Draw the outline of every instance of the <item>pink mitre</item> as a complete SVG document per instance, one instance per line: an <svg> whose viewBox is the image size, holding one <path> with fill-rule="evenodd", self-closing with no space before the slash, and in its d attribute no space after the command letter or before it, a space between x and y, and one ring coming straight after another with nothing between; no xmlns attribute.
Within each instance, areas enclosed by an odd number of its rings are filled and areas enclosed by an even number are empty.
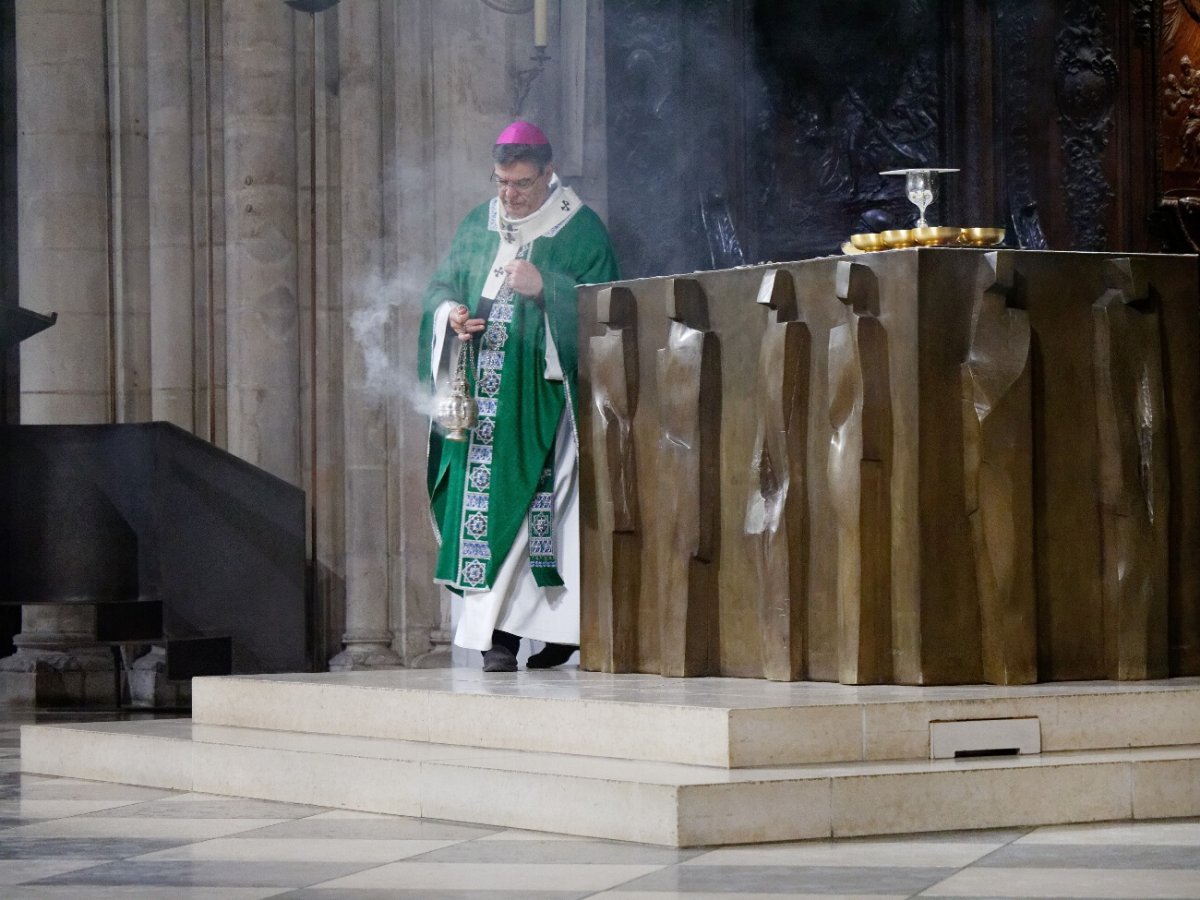
<svg viewBox="0 0 1200 900"><path fill-rule="evenodd" d="M518 120L509 125L501 132L496 141L496 145L511 144L544 145L549 143L544 133L534 124L524 121Z"/></svg>

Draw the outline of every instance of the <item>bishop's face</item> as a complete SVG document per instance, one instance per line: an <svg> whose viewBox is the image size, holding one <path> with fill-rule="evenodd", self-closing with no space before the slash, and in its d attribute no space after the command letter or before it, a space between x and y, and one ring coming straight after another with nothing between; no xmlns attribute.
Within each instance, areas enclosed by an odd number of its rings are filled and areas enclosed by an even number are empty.
<svg viewBox="0 0 1200 900"><path fill-rule="evenodd" d="M548 164L541 169L535 164L525 160L519 160L506 165L495 164L492 179L497 188L499 198L504 206L506 216L511 219L524 218L539 209L546 199L553 170L553 164Z"/></svg>

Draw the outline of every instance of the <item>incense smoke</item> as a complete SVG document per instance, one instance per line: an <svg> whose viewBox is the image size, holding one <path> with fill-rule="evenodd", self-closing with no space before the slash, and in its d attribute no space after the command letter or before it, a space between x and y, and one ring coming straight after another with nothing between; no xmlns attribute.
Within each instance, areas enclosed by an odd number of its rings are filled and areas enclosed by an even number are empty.
<svg viewBox="0 0 1200 900"><path fill-rule="evenodd" d="M403 273L389 279L376 275L369 276L358 291L359 308L350 315L349 324L353 337L361 352L363 361L362 386L366 394L373 399L402 398L414 411L426 416L432 415L436 402L427 387L419 382L416 376L415 346L403 346L404 342L416 343L414 338L419 322L419 305L424 286L407 274Z"/></svg>

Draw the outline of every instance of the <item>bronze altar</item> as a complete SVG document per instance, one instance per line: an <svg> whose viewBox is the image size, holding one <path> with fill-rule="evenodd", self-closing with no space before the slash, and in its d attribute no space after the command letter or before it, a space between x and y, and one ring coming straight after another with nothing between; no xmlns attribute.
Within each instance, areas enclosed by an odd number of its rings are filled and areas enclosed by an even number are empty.
<svg viewBox="0 0 1200 900"><path fill-rule="evenodd" d="M1196 257L941 248L919 248L581 287L582 661L586 670L873 683L936 684L1156 678L1200 674L1200 299Z"/></svg>

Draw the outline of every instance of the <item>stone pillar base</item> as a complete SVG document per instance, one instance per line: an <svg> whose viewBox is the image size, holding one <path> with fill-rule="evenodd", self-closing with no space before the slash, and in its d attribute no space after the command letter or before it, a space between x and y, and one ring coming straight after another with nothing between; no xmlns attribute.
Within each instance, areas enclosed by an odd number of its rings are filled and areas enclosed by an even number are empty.
<svg viewBox="0 0 1200 900"><path fill-rule="evenodd" d="M117 706L119 698L116 672L111 652L107 647L75 648L69 650L47 650L21 647L12 655L0 660L0 702L16 706L52 707L57 706Z"/></svg>
<svg viewBox="0 0 1200 900"><path fill-rule="evenodd" d="M403 663L400 657L384 643L367 643L347 643L343 650L329 661L329 671L352 671L368 669L380 669L403 668Z"/></svg>
<svg viewBox="0 0 1200 900"><path fill-rule="evenodd" d="M448 629L440 628L431 629L430 635L431 649L412 658L409 664L410 668L421 669L450 668L454 665L453 660L450 633Z"/></svg>
<svg viewBox="0 0 1200 900"><path fill-rule="evenodd" d="M128 705L135 708L180 707L189 707L191 702L191 680L169 681L166 676L166 648L159 646L154 646L128 665L126 678Z"/></svg>
<svg viewBox="0 0 1200 900"><path fill-rule="evenodd" d="M414 658L410 664L410 668L419 669L430 669L449 668L453 667L452 651L449 646L435 648Z"/></svg>

